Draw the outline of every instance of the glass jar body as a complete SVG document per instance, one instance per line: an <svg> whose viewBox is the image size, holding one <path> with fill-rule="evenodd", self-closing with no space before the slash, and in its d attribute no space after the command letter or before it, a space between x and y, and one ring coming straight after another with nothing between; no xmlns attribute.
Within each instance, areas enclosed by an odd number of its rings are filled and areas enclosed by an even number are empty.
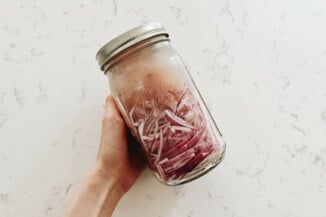
<svg viewBox="0 0 326 217"><path fill-rule="evenodd" d="M158 180L167 185L178 185L195 179L208 172L222 161L225 151L225 144L217 127L181 58L168 41L161 41L142 48L118 60L106 70L112 94L124 119L133 135L141 145L147 159L148 165Z"/></svg>

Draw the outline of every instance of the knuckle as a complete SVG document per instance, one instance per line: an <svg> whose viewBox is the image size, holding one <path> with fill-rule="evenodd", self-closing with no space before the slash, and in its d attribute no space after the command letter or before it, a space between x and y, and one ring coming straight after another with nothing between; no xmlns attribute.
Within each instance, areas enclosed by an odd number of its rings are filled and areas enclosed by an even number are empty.
<svg viewBox="0 0 326 217"><path fill-rule="evenodd" d="M107 96L105 102L107 104L109 104L111 100L112 96Z"/></svg>

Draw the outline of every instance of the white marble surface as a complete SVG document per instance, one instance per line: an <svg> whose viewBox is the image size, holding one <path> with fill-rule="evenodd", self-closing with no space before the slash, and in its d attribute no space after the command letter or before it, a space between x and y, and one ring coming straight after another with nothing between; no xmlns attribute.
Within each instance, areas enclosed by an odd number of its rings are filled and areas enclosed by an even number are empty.
<svg viewBox="0 0 326 217"><path fill-rule="evenodd" d="M115 217L261 217L326 217L326 5L324 0L207 0L197 1L181 0L177 1L77 0L72 1L60 0L53 1L45 0L1 0L0 8L0 217L31 217L58 216L80 182L93 165L99 143L100 127L104 99L108 92L107 80L100 71L94 57L97 50L101 45L114 36L145 21L162 21L171 34L172 42L188 64L220 127L228 144L226 158L220 166L205 177L184 186L172 188L161 185L147 171L121 202L115 213Z"/></svg>

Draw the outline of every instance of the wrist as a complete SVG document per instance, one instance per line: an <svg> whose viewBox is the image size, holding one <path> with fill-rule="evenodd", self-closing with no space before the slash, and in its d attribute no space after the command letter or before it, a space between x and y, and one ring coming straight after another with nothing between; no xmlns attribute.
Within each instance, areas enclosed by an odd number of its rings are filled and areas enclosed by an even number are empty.
<svg viewBox="0 0 326 217"><path fill-rule="evenodd" d="M109 171L103 166L101 162L97 162L95 167L92 172L92 174L91 176L95 179L99 180L102 182L104 182L113 187L118 195L122 197L127 191L124 187L124 186L119 177L118 174L114 173L114 171Z"/></svg>
<svg viewBox="0 0 326 217"><path fill-rule="evenodd" d="M69 208L68 207L64 215L65 217L69 217L104 216L111 216L113 212L119 201L124 194L123 188L122 188L117 179L115 179L113 175L108 177L100 168L95 167L90 174L79 188L79 189Z"/></svg>

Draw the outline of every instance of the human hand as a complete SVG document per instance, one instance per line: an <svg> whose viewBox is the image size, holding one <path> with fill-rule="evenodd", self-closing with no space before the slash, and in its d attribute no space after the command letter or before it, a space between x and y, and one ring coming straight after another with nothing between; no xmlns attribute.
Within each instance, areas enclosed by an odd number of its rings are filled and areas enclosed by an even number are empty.
<svg viewBox="0 0 326 217"><path fill-rule="evenodd" d="M102 127L102 133L100 145L95 168L79 188L79 189L72 200L68 205L63 214L63 217L98 217L111 216L121 197L130 189L141 173L145 164L144 158L139 148L140 147L128 132L125 124L113 100L112 96L107 97Z"/></svg>
<svg viewBox="0 0 326 217"><path fill-rule="evenodd" d="M102 133L99 151L98 154L96 166L96 171L103 174L107 179L115 179L121 187L123 192L127 192L138 178L144 167L145 163L145 159L140 150L139 145L133 137L129 133L116 105L112 96L107 96L105 110L102 125Z"/></svg>

